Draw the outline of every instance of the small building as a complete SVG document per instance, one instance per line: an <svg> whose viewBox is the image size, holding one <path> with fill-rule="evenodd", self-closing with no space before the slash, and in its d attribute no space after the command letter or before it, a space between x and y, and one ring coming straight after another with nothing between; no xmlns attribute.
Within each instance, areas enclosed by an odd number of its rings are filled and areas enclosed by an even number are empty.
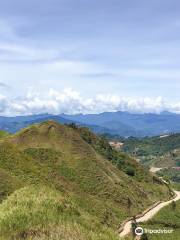
<svg viewBox="0 0 180 240"><path fill-rule="evenodd" d="M111 147L117 150L120 150L123 146L124 143L116 141L110 141L109 143Z"/></svg>

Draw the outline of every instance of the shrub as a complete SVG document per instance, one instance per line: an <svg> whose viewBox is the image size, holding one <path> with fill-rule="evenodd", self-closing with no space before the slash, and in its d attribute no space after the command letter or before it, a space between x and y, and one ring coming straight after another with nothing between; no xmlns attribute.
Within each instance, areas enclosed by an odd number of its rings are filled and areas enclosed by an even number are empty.
<svg viewBox="0 0 180 240"><path fill-rule="evenodd" d="M130 176L134 176L135 175L135 171L133 167L129 166L125 169L125 173Z"/></svg>

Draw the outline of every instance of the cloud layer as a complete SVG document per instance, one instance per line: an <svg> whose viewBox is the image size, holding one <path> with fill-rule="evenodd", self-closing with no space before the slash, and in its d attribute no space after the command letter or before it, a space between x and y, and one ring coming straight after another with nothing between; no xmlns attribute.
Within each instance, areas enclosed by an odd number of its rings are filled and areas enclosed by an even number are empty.
<svg viewBox="0 0 180 240"><path fill-rule="evenodd" d="M0 114L6 116L24 115L45 113L56 114L64 113L68 114L89 113L98 113L108 111L126 111L134 113L159 113L163 111L168 111L173 112L180 113L180 102L175 104L169 104L161 97L154 98L154 99L146 97L147 98L127 98L116 95L106 94L99 94L91 98L84 97L78 92L71 89L65 89L60 92L52 89L50 89L48 93L41 94L31 89L26 96L22 97L14 98L9 98L3 95L0 95Z"/></svg>

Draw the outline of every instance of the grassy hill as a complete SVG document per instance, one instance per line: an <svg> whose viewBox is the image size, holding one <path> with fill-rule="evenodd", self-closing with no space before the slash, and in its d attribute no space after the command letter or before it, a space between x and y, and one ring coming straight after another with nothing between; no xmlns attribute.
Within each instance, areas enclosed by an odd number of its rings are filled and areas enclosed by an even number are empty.
<svg viewBox="0 0 180 240"><path fill-rule="evenodd" d="M0 131L0 138L3 138L9 135L9 133L5 131L1 130Z"/></svg>
<svg viewBox="0 0 180 240"><path fill-rule="evenodd" d="M67 126L52 121L48 121L43 123L33 125L13 135L0 139L0 233L1 239L62 239L66 240L71 239L81 239L85 240L98 239L118 239L116 232L118 226L127 216L137 214L157 200L169 198L170 194L169 189L157 178L152 176L135 161L125 154L117 152L111 148L106 140L95 135L85 128L79 128L72 124Z"/></svg>

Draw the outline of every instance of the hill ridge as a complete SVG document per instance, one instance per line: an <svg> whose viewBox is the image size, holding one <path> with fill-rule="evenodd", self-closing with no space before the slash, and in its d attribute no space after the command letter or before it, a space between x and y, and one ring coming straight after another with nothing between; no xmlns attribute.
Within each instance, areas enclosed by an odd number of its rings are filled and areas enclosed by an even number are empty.
<svg viewBox="0 0 180 240"><path fill-rule="evenodd" d="M0 200L9 201L8 195L25 186L27 194L31 200L31 190L28 188L32 185L39 186L43 185L51 189L55 189L60 194L73 201L81 209L82 215L95 220L96 224L100 224L100 229L105 228L115 231L120 222L130 214L136 214L157 200L169 197L169 190L161 181L154 177L142 168L132 159L125 154L117 152L110 147L106 139L97 136L86 128L82 128L73 124L67 125L63 125L50 120L45 122L36 124L24 129L17 133L9 136L0 142L0 174L1 170L6 172L7 184L4 185L4 195L0 195ZM17 184L11 188L12 181L8 176L10 175L17 180ZM23 231L17 227L11 232L20 234ZM32 224L30 229L36 229L33 220L28 224ZM19 210L15 208L15 217ZM53 217L51 224L56 222ZM9 220L5 218L4 221L8 223ZM0 216L2 211L0 203ZM23 228L25 232L28 225ZM39 218L37 225L41 223ZM91 228L95 230L95 225ZM17 185L21 182L22 186ZM49 230L50 225L46 226Z"/></svg>

